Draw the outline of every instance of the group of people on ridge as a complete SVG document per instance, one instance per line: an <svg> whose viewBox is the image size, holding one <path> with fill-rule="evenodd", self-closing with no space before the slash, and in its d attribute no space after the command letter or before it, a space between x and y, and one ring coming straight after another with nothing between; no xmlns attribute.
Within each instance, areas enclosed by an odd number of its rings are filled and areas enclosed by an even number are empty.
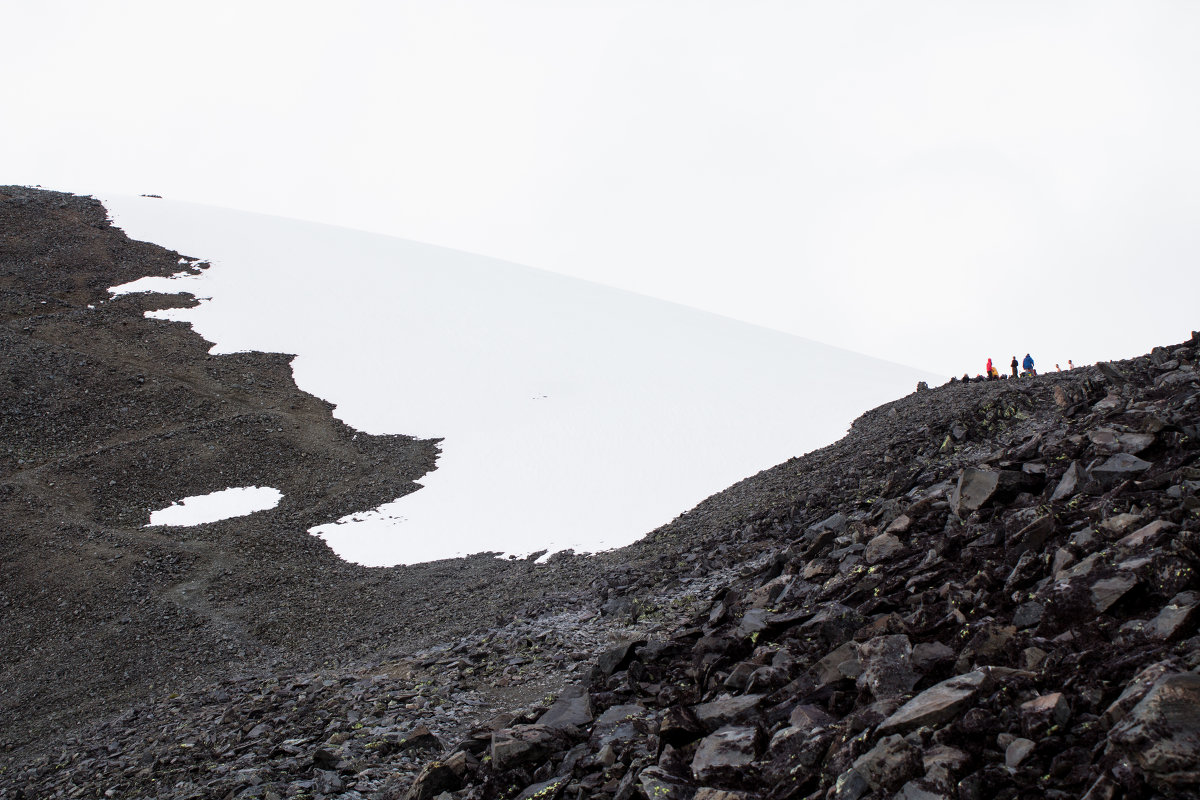
<svg viewBox="0 0 1200 800"><path fill-rule="evenodd" d="M1019 363L1017 358L1014 354L1010 365L1013 378L1019 377L1032 376L1037 375L1033 358L1028 352L1020 364L1023 371L1019 373L1018 370ZM990 356L987 361L986 370L986 376L987 380L997 380L1001 377L999 371L994 365ZM962 381L970 381L970 376L965 374Z"/></svg>
<svg viewBox="0 0 1200 800"><path fill-rule="evenodd" d="M1034 360L1028 352L1022 361L1018 362L1017 356L1013 356L1010 365L1013 378L1037 376ZM979 375L972 379L968 374L964 374L961 380L965 382L979 382L985 380L997 380L1003 378L993 363L992 359L988 357L985 375ZM1074 369L1073 361L1068 360L1068 369ZM1063 371L1059 364L1055 364L1055 370Z"/></svg>

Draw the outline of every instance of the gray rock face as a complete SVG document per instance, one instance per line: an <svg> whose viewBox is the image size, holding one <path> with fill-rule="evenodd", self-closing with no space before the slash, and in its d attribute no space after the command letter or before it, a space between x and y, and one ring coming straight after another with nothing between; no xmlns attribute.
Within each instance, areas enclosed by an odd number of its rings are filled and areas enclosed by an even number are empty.
<svg viewBox="0 0 1200 800"><path fill-rule="evenodd" d="M1112 428L1100 428L1088 432L1088 438L1096 447L1099 452L1106 453L1127 453L1136 455L1149 448L1154 442L1155 438L1153 434L1138 433L1125 431L1119 431Z"/></svg>
<svg viewBox="0 0 1200 800"><path fill-rule="evenodd" d="M793 709L789 717L789 726L807 731L828 725L835 721L834 717L818 706L802 704Z"/></svg>
<svg viewBox="0 0 1200 800"><path fill-rule="evenodd" d="M729 697L722 697L707 703L699 704L692 709L698 721L708 729L711 730L738 722L754 711L763 701L765 695L757 694Z"/></svg>
<svg viewBox="0 0 1200 800"><path fill-rule="evenodd" d="M590 696L585 687L575 686L564 690L553 705L538 720L538 724L554 728L579 727L591 722L593 718Z"/></svg>
<svg viewBox="0 0 1200 800"><path fill-rule="evenodd" d="M866 562L873 565L892 558L904 550L904 545L897 536L886 532L876 536L868 542L864 555Z"/></svg>
<svg viewBox="0 0 1200 800"><path fill-rule="evenodd" d="M850 769L839 775L833 787L832 796L833 800L858 800L869 791L870 787L865 778L856 769Z"/></svg>
<svg viewBox="0 0 1200 800"><path fill-rule="evenodd" d="M1120 453L1111 457L1101 464L1091 468L1089 473L1104 486L1110 487L1121 481L1141 474L1151 468L1152 464L1128 453Z"/></svg>
<svg viewBox="0 0 1200 800"><path fill-rule="evenodd" d="M1054 692L1033 699L1024 703L1020 707L1020 714L1023 729L1028 736L1035 737L1045 734L1048 730L1065 724L1070 718L1071 713L1069 704L1062 692Z"/></svg>
<svg viewBox="0 0 1200 800"><path fill-rule="evenodd" d="M861 663L858 659L858 646L852 642L846 642L828 653L814 664L811 671L819 685L825 685L836 682L845 678L856 678L861 672Z"/></svg>
<svg viewBox="0 0 1200 800"><path fill-rule="evenodd" d="M879 726L878 731L881 735L906 732L926 725L936 725L954 716L974 699L988 677L983 672L976 671L953 677L931 687L915 697L899 709Z"/></svg>
<svg viewBox="0 0 1200 800"><path fill-rule="evenodd" d="M865 620L855 609L838 603L826 603L812 618L801 626L801 630L818 636L831 646L837 646L848 640L856 630L864 624Z"/></svg>
<svg viewBox="0 0 1200 800"><path fill-rule="evenodd" d="M1000 475L998 471L967 468L963 472L953 493L950 500L951 508L955 514L962 516L980 508L994 495L999 485Z"/></svg>
<svg viewBox="0 0 1200 800"><path fill-rule="evenodd" d="M1177 528L1176 524L1166 520L1156 520L1127 535L1117 542L1117 546L1126 550L1133 550L1144 546L1153 545L1159 542L1164 536Z"/></svg>
<svg viewBox="0 0 1200 800"><path fill-rule="evenodd" d="M1012 470L990 470L971 467L964 469L950 498L950 509L958 516L962 517L991 503L1004 501L1014 496L1019 492L1033 485L1035 481L1032 475Z"/></svg>
<svg viewBox="0 0 1200 800"><path fill-rule="evenodd" d="M1035 601L1030 601L1018 607L1014 613L1013 620L1014 627L1021 629L1036 627L1041 620L1044 614L1045 608L1042 603Z"/></svg>
<svg viewBox="0 0 1200 800"><path fill-rule="evenodd" d="M1108 734L1110 745L1120 751L1141 768L1155 787L1164 792L1196 791L1200 786L1200 676L1193 673L1172 673L1162 677L1121 723Z"/></svg>
<svg viewBox="0 0 1200 800"><path fill-rule="evenodd" d="M863 669L857 680L858 688L867 690L877 699L896 697L908 693L921 677L912 669L912 647L907 635L890 635L872 638L858 646L858 657Z"/></svg>
<svg viewBox="0 0 1200 800"><path fill-rule="evenodd" d="M1169 641L1173 641L1186 635L1193 626L1200 603L1200 594L1191 590L1175 595L1172 599L1151 622L1147 633L1152 637Z"/></svg>
<svg viewBox="0 0 1200 800"><path fill-rule="evenodd" d="M734 768L745 766L754 762L761 744L761 734L757 727L725 727L704 738L699 744L691 765L692 774L699 782L706 782L729 772Z"/></svg>
<svg viewBox="0 0 1200 800"><path fill-rule="evenodd" d="M1097 611L1103 613L1114 605L1138 583L1137 578L1127 573L1098 581L1092 585L1091 590L1094 603Z"/></svg>
<svg viewBox="0 0 1200 800"><path fill-rule="evenodd" d="M447 765L437 762L428 765L421 771L412 785L403 796L403 800L431 800L443 792L457 790L462 784L461 779Z"/></svg>
<svg viewBox="0 0 1200 800"><path fill-rule="evenodd" d="M1005 751L1005 766L1015 769L1020 766L1033 751L1036 745L1032 740L1024 738L1016 738L1007 747Z"/></svg>
<svg viewBox="0 0 1200 800"><path fill-rule="evenodd" d="M498 769L505 769L522 764L540 760L552 753L565 749L569 741L559 730L543 725L519 725L497 731L491 737L491 756Z"/></svg>
<svg viewBox="0 0 1200 800"><path fill-rule="evenodd" d="M941 791L949 793L953 792L959 778L971 760L969 754L956 748L944 745L937 745L925 752L923 759L923 764L925 772L925 781Z"/></svg>
<svg viewBox="0 0 1200 800"><path fill-rule="evenodd" d="M1081 477L1081 472L1077 463L1073 461L1060 480L1051 496L1051 502L1058 502L1069 499L1076 493Z"/></svg>
<svg viewBox="0 0 1200 800"><path fill-rule="evenodd" d="M900 791L893 796L892 800L952 800L950 795L937 790L932 789L922 786L918 782L910 781L903 786Z"/></svg>
<svg viewBox="0 0 1200 800"><path fill-rule="evenodd" d="M938 665L949 662L954 660L956 654L954 650L940 642L927 642L914 645L912 655L912 664L914 669L923 674L928 672Z"/></svg>

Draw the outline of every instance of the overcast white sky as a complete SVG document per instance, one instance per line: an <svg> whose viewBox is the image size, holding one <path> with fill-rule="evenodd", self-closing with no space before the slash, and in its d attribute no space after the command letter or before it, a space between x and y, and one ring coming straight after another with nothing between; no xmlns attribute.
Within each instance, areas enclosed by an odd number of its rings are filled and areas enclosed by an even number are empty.
<svg viewBox="0 0 1200 800"><path fill-rule="evenodd" d="M1134 355L1198 329L1200 213L1200 4L1189 2L877 2L420 0L416 2L41 1L4 4L0 61L0 181L89 193L143 193L331 223L467 250L634 290L942 373L980 372L988 355L1002 362L1030 350L1041 366Z"/></svg>

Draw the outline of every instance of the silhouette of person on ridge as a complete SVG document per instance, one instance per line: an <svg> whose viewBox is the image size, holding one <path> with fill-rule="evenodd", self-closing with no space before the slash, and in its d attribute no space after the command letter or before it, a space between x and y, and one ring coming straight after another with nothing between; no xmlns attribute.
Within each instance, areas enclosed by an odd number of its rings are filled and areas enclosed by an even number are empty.
<svg viewBox="0 0 1200 800"><path fill-rule="evenodd" d="M1012 374L1014 378L1018 377L1018 361L1015 355L1014 355L1011 362L1011 368Z"/></svg>
<svg viewBox="0 0 1200 800"><path fill-rule="evenodd" d="M1023 361L1022 365L1025 371L1032 375L1036 375L1036 371L1034 368L1034 361L1029 353L1027 353Z"/></svg>

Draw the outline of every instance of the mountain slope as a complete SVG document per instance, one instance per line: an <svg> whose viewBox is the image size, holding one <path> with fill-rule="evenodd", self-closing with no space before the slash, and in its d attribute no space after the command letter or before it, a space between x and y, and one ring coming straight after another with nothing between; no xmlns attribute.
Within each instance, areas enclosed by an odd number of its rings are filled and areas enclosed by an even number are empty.
<svg viewBox="0 0 1200 800"><path fill-rule="evenodd" d="M1025 380L948 385L907 395L860 416L843 440L740 481L628 547L586 558L562 553L545 563L475 558L388 569L353 568L304 532L306 526L406 484L373 466L377 457L420 475L432 451L418 440L348 434L319 402L295 389L278 357L189 355L202 346L190 330L141 318L145 297L86 307L111 280L177 269L178 254L126 241L93 200L0 187L4 348L14 354L4 378L3 540L0 796L431 798L553 797L804 798L1192 797L1196 791L1200 609L1200 335L1138 359ZM200 489L243 461L272 479L293 481L315 501L185 531L141 528L150 507L177 487ZM302 414L306 438L292 444L229 420L290 419ZM155 482L167 458L191 459L190 468ZM151 410L175 420L160 437L133 435L160 424ZM92 415L67 413L86 390ZM291 455L307 446L314 456L294 468ZM187 388L169 395L163 384L188 379ZM345 481L341 465L368 464Z"/></svg>

